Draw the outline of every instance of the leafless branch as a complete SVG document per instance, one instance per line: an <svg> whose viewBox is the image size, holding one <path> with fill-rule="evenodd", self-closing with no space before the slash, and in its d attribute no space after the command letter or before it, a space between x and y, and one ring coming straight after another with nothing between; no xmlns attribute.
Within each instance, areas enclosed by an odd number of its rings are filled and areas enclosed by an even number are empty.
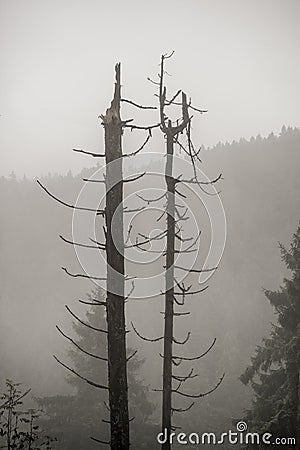
<svg viewBox="0 0 300 450"><path fill-rule="evenodd" d="M140 242L138 241L137 240L135 244L125 245L125 248L129 248L138 247L142 245L144 245L151 242L155 240L159 240L164 238L167 232L165 229L164 231L152 237L151 238L141 234L140 232L139 235L145 238L145 240Z"/></svg>
<svg viewBox="0 0 300 450"><path fill-rule="evenodd" d="M130 297L133 292L135 288L134 280L133 282L132 280L132 285L128 293L124 299L125 301Z"/></svg>
<svg viewBox="0 0 300 450"><path fill-rule="evenodd" d="M182 396L189 398L201 398L210 394L216 390L219 387L223 380L225 375L225 372L221 377L217 384L210 390L204 393L196 394L189 394L178 391L176 391L176 393ZM174 390L173 392L175 392Z"/></svg>
<svg viewBox="0 0 300 450"><path fill-rule="evenodd" d="M88 323L87 323L83 321L73 312L71 310L66 304L65 307L70 314L79 322L89 328L95 331L101 332L107 334L107 331L93 326Z"/></svg>
<svg viewBox="0 0 300 450"><path fill-rule="evenodd" d="M126 213L138 212L144 210L145 208L146 207L141 207L137 208L129 209L126 207L124 207L123 212Z"/></svg>
<svg viewBox="0 0 300 450"><path fill-rule="evenodd" d="M147 126L130 125L125 125L126 128L130 128L132 130L136 129L143 130L152 130L152 129L160 127L160 123L156 123L158 124L155 124Z"/></svg>
<svg viewBox="0 0 300 450"><path fill-rule="evenodd" d="M101 209L96 209L83 207L79 207L65 202L61 200L57 197L52 194L47 188L43 186L41 182L38 179L37 182L39 185L48 195L59 203L67 207L78 210L85 211L95 212L96 213L104 216L105 212L105 210Z"/></svg>
<svg viewBox="0 0 300 450"><path fill-rule="evenodd" d="M81 379L85 381L89 384L97 388L108 390L108 387L104 385L96 383L84 377L77 372L76 371L60 361L55 355L53 355L54 359L61 365L72 373L79 377Z"/></svg>
<svg viewBox="0 0 300 450"><path fill-rule="evenodd" d="M102 180L89 178L83 178L83 181L86 182L94 183L103 184L104 186L105 182L105 179Z"/></svg>
<svg viewBox="0 0 300 450"><path fill-rule="evenodd" d="M102 245L98 244L97 246L90 245L79 243L77 243L73 241L69 240L65 238L61 235L59 235L60 239L61 239L66 243L76 246L92 249L98 249L105 250L106 248L106 247L103 243Z"/></svg>
<svg viewBox="0 0 300 450"><path fill-rule="evenodd" d="M106 445L110 445L110 441L103 441L93 437L90 437L90 439L96 442Z"/></svg>
<svg viewBox="0 0 300 450"><path fill-rule="evenodd" d="M196 237L192 243L184 249L182 250L185 252L186 252L193 248L196 244L200 238L202 232L200 229Z"/></svg>
<svg viewBox="0 0 300 450"><path fill-rule="evenodd" d="M176 317L190 315L190 312L174 312L173 315L174 317L178 316Z"/></svg>
<svg viewBox="0 0 300 450"><path fill-rule="evenodd" d="M215 179L208 181L203 181L195 180L194 178L188 179L186 179L176 180L176 183L196 184L197 185L209 185L214 184L220 180L223 179L222 176L222 174L219 174Z"/></svg>
<svg viewBox="0 0 300 450"><path fill-rule="evenodd" d="M105 281L106 279L106 277L101 277L89 276L85 274L73 274L70 272L69 272L67 268L63 267L62 266L62 271L63 269L66 273L68 275L72 277L77 278L77 277L90 279L95 280Z"/></svg>
<svg viewBox="0 0 300 450"><path fill-rule="evenodd" d="M183 198L187 198L186 195L185 195L182 193L177 190L179 189L175 189L175 191L179 196Z"/></svg>
<svg viewBox="0 0 300 450"><path fill-rule="evenodd" d="M144 106L136 103L130 100L122 98L121 101L121 102L128 103L138 108L143 109L148 109L155 110L158 108L154 106Z"/></svg>
<svg viewBox="0 0 300 450"><path fill-rule="evenodd" d="M194 239L193 237L189 237L185 238L181 237L179 233L177 232L176 231L175 236L180 242L186 242L190 241Z"/></svg>
<svg viewBox="0 0 300 450"><path fill-rule="evenodd" d="M137 350L135 351L127 358L127 362L131 359L137 354Z"/></svg>
<svg viewBox="0 0 300 450"><path fill-rule="evenodd" d="M122 155L123 159L125 157L129 157L137 155L140 151L142 151L144 147L145 147L152 136L151 129L148 130L148 135L146 139L142 145L135 151L131 153L125 154Z"/></svg>
<svg viewBox="0 0 300 450"><path fill-rule="evenodd" d="M177 430L182 429L182 427L180 426L176 426L172 425L171 427L171 431L173 431L173 432Z"/></svg>
<svg viewBox="0 0 300 450"><path fill-rule="evenodd" d="M105 155L106 154L102 154L91 152L85 151L81 149L73 149L74 152L82 153L88 155L92 156L93 157L103 157L104 159Z"/></svg>
<svg viewBox="0 0 300 450"><path fill-rule="evenodd" d="M173 105L176 99L180 94L182 91L180 90L182 89L178 90L170 100L167 100L166 98L165 103L166 106L170 106L172 103Z"/></svg>
<svg viewBox="0 0 300 450"><path fill-rule="evenodd" d="M177 356L172 356L175 360L190 361L198 360L202 358L209 353L210 350L212 349L216 342L216 338L215 337L212 343L208 349L203 353L202 354L195 357L191 357Z"/></svg>
<svg viewBox="0 0 300 450"><path fill-rule="evenodd" d="M184 408L176 408L172 407L172 413L180 413L189 411L194 405L194 402L192 402L188 407Z"/></svg>
<svg viewBox="0 0 300 450"><path fill-rule="evenodd" d="M131 323L132 327L135 332L139 338L140 337L143 340L150 342L157 342L163 339L163 336L156 338L152 338L154 339L147 338L143 336L138 332L133 323L132 321Z"/></svg>
<svg viewBox="0 0 300 450"><path fill-rule="evenodd" d="M156 85L160 86L158 85L161 83L157 82L156 82L149 77L147 77L147 80L153 84Z"/></svg>
<svg viewBox="0 0 300 450"><path fill-rule="evenodd" d="M106 306L106 302L100 302L96 301L98 302L94 301L96 302L91 302L80 300L78 300L79 302L80 303L93 306Z"/></svg>
<svg viewBox="0 0 300 450"><path fill-rule="evenodd" d="M194 295L200 293L204 291L209 287L207 286L206 286L203 288L195 291L185 292L174 292L174 295Z"/></svg>
<svg viewBox="0 0 300 450"><path fill-rule="evenodd" d="M175 337L173 337L173 342L180 345L185 345L183 344L187 343L190 338L191 334L191 332L188 332L186 338L182 341L175 339Z"/></svg>
<svg viewBox="0 0 300 450"><path fill-rule="evenodd" d="M72 343L72 344L85 354L94 358L97 359L107 362L108 360L107 358L96 355L93 354L85 350L81 347L78 344L78 343L68 336L56 325L56 328L62 336Z"/></svg>
<svg viewBox="0 0 300 450"><path fill-rule="evenodd" d="M136 196L145 202L149 205L151 203L156 202L164 198L165 196L166 198L166 193L165 191L162 195L155 199L146 199L139 194L136 194Z"/></svg>
<svg viewBox="0 0 300 450"><path fill-rule="evenodd" d="M217 267L215 267L207 269L189 269L176 265L174 265L175 268L186 271L190 273L203 273L213 271L217 269Z"/></svg>
<svg viewBox="0 0 300 450"><path fill-rule="evenodd" d="M123 181L124 183L128 182L132 182L137 180L143 177L146 173L147 172L144 172L138 175L128 179L124 179Z"/></svg>
<svg viewBox="0 0 300 450"><path fill-rule="evenodd" d="M193 368L192 368L189 373L188 375L184 376L172 375L172 378L178 381L186 381L186 380L198 377L198 374L193 374Z"/></svg>

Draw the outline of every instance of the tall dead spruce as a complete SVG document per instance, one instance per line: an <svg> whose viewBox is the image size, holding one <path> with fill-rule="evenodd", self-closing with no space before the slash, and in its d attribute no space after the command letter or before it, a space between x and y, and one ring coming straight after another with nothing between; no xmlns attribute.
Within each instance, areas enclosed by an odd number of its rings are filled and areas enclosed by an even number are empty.
<svg viewBox="0 0 300 450"><path fill-rule="evenodd" d="M125 121L121 120L120 111L121 102L129 103L135 107L145 109L149 108L121 98L120 63L115 65L115 85L114 96L110 106L101 118L105 133L105 152L102 154L90 152L84 150L74 149L75 152L86 154L96 158L104 158L106 165L106 174L104 180L83 179L87 182L103 183L106 190L106 204L105 209L96 209L75 205L65 202L54 195L38 181L38 183L47 194L61 204L75 210L92 212L97 216L102 216L105 220L105 242L100 242L93 240L93 245L75 242L60 236L62 240L68 244L106 252L107 260L107 277L103 278L82 273L76 274L72 273L66 268L62 268L70 277L80 277L95 280L106 281L106 301L102 302L96 299L91 303L80 301L84 303L106 307L107 330L96 328L84 322L66 305L67 310L76 320L97 332L107 334L107 357L92 354L79 347L76 343L57 327L58 331L84 353L108 363L108 386L102 385L81 375L55 357L56 361L68 370L96 388L107 390L109 394L109 405L107 405L110 415L110 420L102 420L110 425L110 441L104 441L95 437L91 437L94 441L104 444L108 444L112 450L128 450L130 445L129 436L128 394L127 379L127 360L133 356L126 357L126 340L125 303L134 288L133 283L127 295L125 295L125 283L128 279L125 274L124 263L124 254L125 248L124 241L123 212L123 186L125 182L131 182L141 178L144 174L126 179L123 178L123 158L133 156L143 150L151 136L151 130L161 124L149 126L139 126L132 124L132 119ZM125 128L143 130L147 131L147 136L143 144L133 153L122 154L122 136Z"/></svg>
<svg viewBox="0 0 300 450"><path fill-rule="evenodd" d="M179 356L173 353L173 344L181 346L187 343L191 335L190 331L184 340L177 340L174 334L174 317L184 316L190 313L177 308L183 307L187 296L197 295L206 290L208 286L198 289L192 289L192 285L188 286L176 280L175 270L183 271L187 274L213 271L217 267L205 269L187 268L176 265L175 255L179 253L190 253L196 250L201 232L195 237L183 238L181 223L189 219L186 208L183 213L179 202L180 198L185 196L178 189L181 184L192 184L204 191L203 185L213 184L221 179L221 175L210 181L199 181L197 173L197 163L201 161L199 155L201 149L196 150L191 139L191 121L190 110L202 113L206 111L195 108L187 98L186 94L180 90L168 101L167 96L167 90L164 84L165 68L165 60L171 57L173 53L169 55L162 55L161 60L159 77L158 81L148 80L158 86L159 90L158 94L160 118L160 129L164 135L166 144L166 154L165 175L166 191L164 196L166 200L165 210L166 218L166 233L161 235L166 238L165 288L164 333L162 337L150 339L141 335L132 323L133 328L137 335L144 340L151 342L163 341L163 382L162 389L154 389L162 393L162 431L167 440L162 445L162 449L167 450L171 449L171 434L177 427L172 424L172 417L174 413L180 413L190 410L194 404L193 401L184 408L177 408L173 406L173 395L184 397L188 399L197 399L205 396L216 390L224 378L224 373L215 386L207 392L195 394L186 393L182 388L184 383L198 376L193 368L186 374L175 374L172 367L178 367L182 362L200 360L215 346L216 338L204 353L195 357ZM192 175L191 179L182 179L181 176L173 177L174 159L174 149L176 145L188 156L191 165ZM181 121L177 120L175 126L166 113L166 108L172 105L179 105L181 109ZM187 144L183 145L179 137L185 133ZM179 250L177 243L185 244L185 248ZM157 201L154 199L142 199L148 203Z"/></svg>

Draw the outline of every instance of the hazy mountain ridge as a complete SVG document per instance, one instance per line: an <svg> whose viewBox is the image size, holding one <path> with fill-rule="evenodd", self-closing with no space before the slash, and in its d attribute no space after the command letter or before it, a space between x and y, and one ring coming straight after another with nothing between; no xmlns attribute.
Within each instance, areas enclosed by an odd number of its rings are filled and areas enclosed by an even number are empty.
<svg viewBox="0 0 300 450"><path fill-rule="evenodd" d="M279 136L258 137L229 144L220 144L211 149L202 150L203 170L212 177L221 172L225 180L219 184L228 224L228 234L225 252L218 271L209 282L210 287L198 301L191 301L192 314L185 324L194 334L188 351L195 354L209 346L212 337L218 337L218 344L208 357L198 364L205 380L213 384L222 372L226 372L225 384L208 401L208 419L216 407L224 417L243 407L245 389L237 379L250 358L253 348L268 331L272 312L264 298L261 288L277 288L285 272L277 247L277 241L288 243L300 219L300 179L298 174L300 159L300 129L283 128ZM72 248L60 241L57 235L71 236L72 212L47 197L34 180L17 180L13 177L0 179L0 200L2 215L0 239L1 245L0 267L1 271L1 377L11 377L30 385L37 393L58 392L64 390L64 373L53 360L52 353L64 354L67 344L56 334L55 323L62 324L68 331L71 327L71 317L64 311L64 304L69 304L77 311L85 311L75 301L92 287L90 283L68 278L59 267L66 266L75 271L80 268ZM92 173L94 169L83 169L81 174L74 176L70 173L65 176L58 175L43 177L42 182L59 197L71 202L75 200L82 185L81 179ZM129 305L128 315L141 318L139 328L151 336L162 328L161 318L148 300L147 305ZM140 353L152 358L147 365L147 382L155 384L159 383L161 362L155 353L152 360L153 346L136 341L136 345L141 348ZM232 403L231 407L224 403L228 401ZM203 384L203 391L209 386Z"/></svg>

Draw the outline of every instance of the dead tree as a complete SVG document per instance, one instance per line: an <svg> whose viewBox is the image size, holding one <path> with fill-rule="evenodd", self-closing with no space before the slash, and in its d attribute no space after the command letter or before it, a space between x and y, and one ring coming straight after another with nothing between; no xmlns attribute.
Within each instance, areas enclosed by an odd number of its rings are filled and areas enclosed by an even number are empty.
<svg viewBox="0 0 300 450"><path fill-rule="evenodd" d="M55 357L56 361L64 367L94 387L108 391L109 397L108 409L110 414L110 419L102 421L110 425L110 441L104 441L92 436L93 441L103 444L108 444L112 450L128 450L130 445L129 436L128 392L127 379L127 362L133 355L127 358L126 353L126 338L125 303L134 288L134 285L126 296L125 284L128 279L125 274L124 259L125 247L124 243L123 206L123 188L124 182L133 182L144 174L123 180L123 158L133 156L143 150L151 136L151 130L160 124L156 124L144 127L132 124L132 119L125 121L121 120L120 111L121 102L127 102L138 108L147 108L129 100L121 99L120 62L115 67L115 86L114 95L110 106L101 117L105 135L105 151L101 154L74 148L75 152L86 154L96 158L104 158L106 171L105 179L99 180L92 178L83 180L87 182L99 183L105 187L105 209L89 208L64 202L54 195L38 181L39 185L54 199L60 203L74 210L93 212L97 216L102 216L105 220L106 227L104 230L105 242L101 242L91 239L93 245L76 242L60 236L64 242L72 245L106 252L107 269L105 277L93 276L83 273L73 274L66 267L61 268L71 277L79 277L97 281L106 281L106 302L95 299L91 304L106 307L107 329L103 330L85 323L66 306L67 310L76 320L97 332L105 333L107 337L107 357L92 354L85 351L57 327L60 333L82 351L92 357L108 362L108 386L102 385L81 375ZM126 127L132 130L139 129L147 131L147 139L135 152L123 154L122 149L122 135Z"/></svg>
<svg viewBox="0 0 300 450"><path fill-rule="evenodd" d="M110 107L102 118L105 134L106 186L106 207L105 211L106 231L107 277L107 298L108 354L108 373L111 438L111 449L129 449L129 426L127 372L126 349L125 298L124 246L123 233L123 214L122 210L123 194L122 147L122 123L120 115L121 88L120 77L120 64L116 64L116 79L114 97ZM112 235L112 222L114 214L117 214L116 221L117 235L115 243Z"/></svg>
<svg viewBox="0 0 300 450"><path fill-rule="evenodd" d="M224 374L213 388L207 392L193 395L182 391L182 386L185 382L198 376L192 368L187 375L179 375L174 373L173 366L177 367L184 361L193 361L204 357L214 346L216 338L204 353L195 357L176 356L173 351L174 344L183 345L187 343L190 338L190 331L182 342L175 338L174 331L174 317L186 315L190 313L175 310L175 306L180 307L185 306L185 300L188 295L195 295L204 291L207 287L191 290L192 285L188 286L177 281L175 272L179 270L189 274L215 270L216 268L201 269L187 268L176 265L175 257L176 253L189 253L195 251L199 239L200 233L194 238L183 238L180 223L188 219L187 210L180 212L179 199L184 196L178 189L179 184L194 184L203 190L203 185L215 183L221 178L221 174L214 180L208 181L199 181L195 164L200 160L199 154L200 150L195 150L191 137L191 117L188 110L193 110L201 113L205 111L194 107L190 100L188 103L186 94L180 90L168 101L167 92L164 82L165 68L165 60L171 57L173 53L169 55L162 55L158 81L149 80L158 86L158 92L160 120L160 129L164 135L166 144L166 152L165 177L166 193L158 199L144 199L148 204L165 198L166 232L160 235L166 238L165 265L165 286L164 333L162 337L150 339L142 336L133 325L133 329L140 338L150 342L156 342L163 339L163 378L162 389L154 389L162 393L162 430L166 437L165 443L161 444L164 450L171 450L170 435L177 428L172 423L172 414L187 411L193 407L194 401L185 408L175 408L172 403L173 394L190 399L195 399L203 397L215 391L222 381ZM192 177L184 180L180 175L175 177L173 172L174 152L175 145L185 152L189 158L192 171ZM181 108L181 120L173 123L166 113L166 107L178 104ZM178 249L176 242L183 243L187 241L192 241L183 249ZM187 146L183 145L178 137L183 134L187 136Z"/></svg>

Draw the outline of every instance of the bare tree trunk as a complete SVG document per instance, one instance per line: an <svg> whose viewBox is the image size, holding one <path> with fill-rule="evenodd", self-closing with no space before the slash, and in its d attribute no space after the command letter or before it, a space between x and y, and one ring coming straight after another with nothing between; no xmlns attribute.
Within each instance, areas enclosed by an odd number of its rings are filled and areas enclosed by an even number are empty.
<svg viewBox="0 0 300 450"><path fill-rule="evenodd" d="M163 81L165 72L164 67L165 60L171 57L173 53L161 56L161 68L159 76L159 95L160 117L160 128L166 139L166 157L165 178L167 189L166 195L167 199L167 235L165 286L165 310L163 367L162 432L164 437L163 450L171 450L171 441L170 437L172 432L172 413L177 412L186 412L193 406L193 402L185 408L173 408L172 403L172 394L175 393L187 398L200 398L214 392L223 380L224 373L214 388L204 393L194 394L188 394L180 390L182 384L198 375L193 374L193 369L186 375L174 375L172 365L176 362L199 360L210 351L214 344L215 340L206 352L198 356L189 358L173 355L173 343L184 345L189 340L190 332L188 332L186 339L180 342L174 337L174 315L189 314L175 311L175 303L179 306L184 306L185 294L192 295L202 292L205 288L193 292L182 283L176 282L174 258L175 252L180 253L186 252L197 244L197 236L187 250L176 250L175 239L180 239L180 230L177 226L180 220L184 220L185 213L181 216L176 207L176 187L180 182L201 185L198 179L195 164L197 154L192 143L190 135L190 127L191 119L188 110L192 103L187 101L186 94L180 90L169 100L167 100L167 92ZM174 156L174 144L179 145L189 157L193 176L190 180L182 180L181 175L176 179L173 174ZM181 105L182 117L174 126L165 112L165 107L174 104ZM188 143L188 150L180 143L178 138L185 131ZM202 269L198 269L177 267L189 274L191 270L201 273ZM177 388L173 389L173 379L178 382ZM181 93L181 101L175 101ZM178 301L178 295L182 297L182 301ZM176 284L178 289L174 290Z"/></svg>
<svg viewBox="0 0 300 450"><path fill-rule="evenodd" d="M123 197L122 148L121 138L122 134L122 122L120 116L120 93L121 89L120 80L120 64L116 64L116 79L114 97L110 107L102 118L105 131L106 184L106 205L105 216L107 229L106 234L107 269L107 300L108 348L108 378L110 417L111 439L110 444L112 450L129 450L129 427L128 404L127 370L126 349L125 303L124 252L123 223L123 209L122 205Z"/></svg>
<svg viewBox="0 0 300 450"><path fill-rule="evenodd" d="M163 374L163 395L162 426L163 430L167 430L167 439L166 443L162 444L162 448L166 450L171 449L170 439L171 427L172 395L172 355L173 333L174 299L174 260L175 238L175 181L173 177L173 156L174 148L173 135L170 131L167 135L167 157L165 173L165 177L167 188L167 238L165 285L166 283L165 305L164 345Z"/></svg>

